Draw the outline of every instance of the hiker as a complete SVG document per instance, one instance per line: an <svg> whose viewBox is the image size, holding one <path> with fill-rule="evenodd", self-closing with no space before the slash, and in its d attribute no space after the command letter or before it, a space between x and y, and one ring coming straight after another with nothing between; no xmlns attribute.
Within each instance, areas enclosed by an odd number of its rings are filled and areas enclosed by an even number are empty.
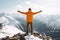
<svg viewBox="0 0 60 40"><path fill-rule="evenodd" d="M3 25L4 24L0 23L0 29L2 29Z"/></svg>
<svg viewBox="0 0 60 40"><path fill-rule="evenodd" d="M31 29L31 36L33 32L32 24L33 20L33 15L35 14L37 14L43 11L41 10L37 12L32 12L31 7L30 9L29 7L28 12L23 12L18 10L19 13L27 15L26 16L26 21L27 25L26 30L26 35L28 35L28 28L30 23Z"/></svg>

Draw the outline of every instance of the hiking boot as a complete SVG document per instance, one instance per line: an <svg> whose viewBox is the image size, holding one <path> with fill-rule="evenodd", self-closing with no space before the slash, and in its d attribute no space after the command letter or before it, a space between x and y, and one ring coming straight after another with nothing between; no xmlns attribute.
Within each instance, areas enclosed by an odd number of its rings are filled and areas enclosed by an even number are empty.
<svg viewBox="0 0 60 40"><path fill-rule="evenodd" d="M24 36L27 36L28 34L29 33L25 33Z"/></svg>

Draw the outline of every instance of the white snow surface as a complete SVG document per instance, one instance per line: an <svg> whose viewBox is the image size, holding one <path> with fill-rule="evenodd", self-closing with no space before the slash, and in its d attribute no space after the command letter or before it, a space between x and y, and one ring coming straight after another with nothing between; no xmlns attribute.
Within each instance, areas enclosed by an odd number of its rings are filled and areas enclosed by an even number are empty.
<svg viewBox="0 0 60 40"><path fill-rule="evenodd" d="M41 39L32 35L29 35L25 36L25 39L28 40L44 40L42 39Z"/></svg>
<svg viewBox="0 0 60 40"><path fill-rule="evenodd" d="M24 32L14 26L13 26L5 25L7 26L3 26L1 30L0 28L0 38L3 38L7 36L11 37L16 34L19 33L24 34Z"/></svg>

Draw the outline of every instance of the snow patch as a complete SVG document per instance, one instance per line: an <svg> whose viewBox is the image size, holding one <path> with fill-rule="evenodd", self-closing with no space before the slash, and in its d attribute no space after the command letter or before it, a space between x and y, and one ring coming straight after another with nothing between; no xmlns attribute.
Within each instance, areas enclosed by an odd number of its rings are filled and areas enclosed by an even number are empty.
<svg viewBox="0 0 60 40"><path fill-rule="evenodd" d="M32 35L29 35L25 36L25 39L28 40L44 40L42 39L41 39Z"/></svg>
<svg viewBox="0 0 60 40"><path fill-rule="evenodd" d="M11 37L16 34L18 33L23 34L24 34L24 32L14 26L5 25L7 26L3 26L1 30L0 28L0 38L3 38L7 36Z"/></svg>

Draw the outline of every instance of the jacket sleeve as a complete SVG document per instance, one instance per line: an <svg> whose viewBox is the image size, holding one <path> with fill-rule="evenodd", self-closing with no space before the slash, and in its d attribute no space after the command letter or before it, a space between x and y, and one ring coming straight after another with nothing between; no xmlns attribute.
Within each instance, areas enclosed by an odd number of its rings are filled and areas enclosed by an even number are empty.
<svg viewBox="0 0 60 40"><path fill-rule="evenodd" d="M25 12L17 11L22 14L26 14L28 12Z"/></svg>
<svg viewBox="0 0 60 40"><path fill-rule="evenodd" d="M33 14L37 14L43 11L39 11L37 12L33 12Z"/></svg>

